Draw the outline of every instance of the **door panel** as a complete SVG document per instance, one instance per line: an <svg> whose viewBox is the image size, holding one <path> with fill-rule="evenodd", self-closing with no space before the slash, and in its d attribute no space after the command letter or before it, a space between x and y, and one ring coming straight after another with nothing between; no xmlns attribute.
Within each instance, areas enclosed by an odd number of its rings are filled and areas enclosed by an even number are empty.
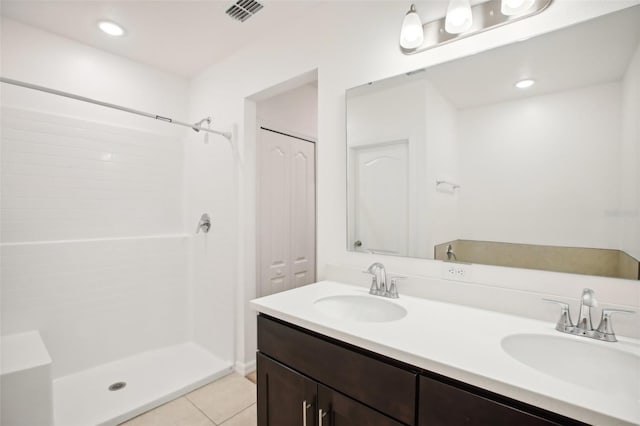
<svg viewBox="0 0 640 426"><path fill-rule="evenodd" d="M318 426L401 426L402 424L356 401L326 387L322 385L318 385L318 406L326 416L320 418L321 414L318 411Z"/></svg>
<svg viewBox="0 0 640 426"><path fill-rule="evenodd" d="M265 295L279 292L291 288L290 277L290 268L289 229L290 215L289 196L290 190L289 167L291 152L289 141L281 139L278 134L262 131L260 142L260 159L261 163L260 172L260 221L260 249L261 257L260 262L261 294Z"/></svg>
<svg viewBox="0 0 640 426"><path fill-rule="evenodd" d="M296 138L260 128L258 135L258 209L257 213L258 229L258 263L259 295L264 296L315 282L315 144Z"/></svg>
<svg viewBox="0 0 640 426"><path fill-rule="evenodd" d="M407 256L408 252L408 186L409 182L408 149L407 141L392 143L360 146L353 149L354 173L353 177L354 203L354 231L353 240L349 242L356 250Z"/></svg>
<svg viewBox="0 0 640 426"><path fill-rule="evenodd" d="M315 278L315 155L315 144L308 142L291 138L292 153L291 198L291 250L292 276L296 287L314 282Z"/></svg>
<svg viewBox="0 0 640 426"><path fill-rule="evenodd" d="M259 353L257 353L257 364L258 378L257 382L258 394L258 426L301 426L305 424L304 419L306 415L306 426L314 426L316 407L316 398L317 388L315 382Z"/></svg>

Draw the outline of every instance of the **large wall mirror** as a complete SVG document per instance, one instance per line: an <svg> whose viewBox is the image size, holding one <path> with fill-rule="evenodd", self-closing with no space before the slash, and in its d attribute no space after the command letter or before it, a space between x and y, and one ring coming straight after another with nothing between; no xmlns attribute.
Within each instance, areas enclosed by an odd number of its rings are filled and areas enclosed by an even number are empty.
<svg viewBox="0 0 640 426"><path fill-rule="evenodd" d="M346 94L347 110L348 250L382 254L548 270L640 280L640 5L595 19L530 39L348 90Z"/></svg>

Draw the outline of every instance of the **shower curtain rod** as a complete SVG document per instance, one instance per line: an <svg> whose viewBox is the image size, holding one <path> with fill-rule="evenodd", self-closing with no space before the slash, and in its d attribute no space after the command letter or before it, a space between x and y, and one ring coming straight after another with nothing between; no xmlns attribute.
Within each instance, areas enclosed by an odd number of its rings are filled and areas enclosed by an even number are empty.
<svg viewBox="0 0 640 426"><path fill-rule="evenodd" d="M232 136L230 132L224 132L202 127L199 123L191 124L175 120L170 118L133 109L114 104L93 99L54 89L4 77L0 77L0 82L30 89L44 92L77 100L138 115L147 117L169 123L188 127L197 132L202 131L220 135L230 140Z"/></svg>

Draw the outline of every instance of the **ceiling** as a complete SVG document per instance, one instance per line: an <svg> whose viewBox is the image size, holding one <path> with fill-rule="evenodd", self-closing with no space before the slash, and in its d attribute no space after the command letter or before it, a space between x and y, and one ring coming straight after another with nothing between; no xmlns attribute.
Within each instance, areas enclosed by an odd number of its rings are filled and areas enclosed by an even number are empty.
<svg viewBox="0 0 640 426"><path fill-rule="evenodd" d="M310 9L318 6L321 1L269 1L259 0L265 7L243 23L230 18L224 13L236 0L216 0L200 1L178 0L135 1L129 0L108 1L2 0L0 13L4 16L115 54L121 55L142 63L189 78L196 75L210 65L232 54L239 49L275 29L282 30L295 23L300 17L309 13ZM122 37L109 37L97 29L97 22L104 19L111 20L123 26L127 33Z"/></svg>

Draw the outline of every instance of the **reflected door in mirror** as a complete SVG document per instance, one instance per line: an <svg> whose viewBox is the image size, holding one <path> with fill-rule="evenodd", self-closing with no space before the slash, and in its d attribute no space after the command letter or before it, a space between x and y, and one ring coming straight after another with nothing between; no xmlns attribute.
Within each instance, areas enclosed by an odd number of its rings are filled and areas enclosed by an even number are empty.
<svg viewBox="0 0 640 426"><path fill-rule="evenodd" d="M407 256L408 249L408 140L362 145L352 148L350 159L353 163L353 174L352 179L354 199L353 209L354 213L354 234L351 243L353 250Z"/></svg>

